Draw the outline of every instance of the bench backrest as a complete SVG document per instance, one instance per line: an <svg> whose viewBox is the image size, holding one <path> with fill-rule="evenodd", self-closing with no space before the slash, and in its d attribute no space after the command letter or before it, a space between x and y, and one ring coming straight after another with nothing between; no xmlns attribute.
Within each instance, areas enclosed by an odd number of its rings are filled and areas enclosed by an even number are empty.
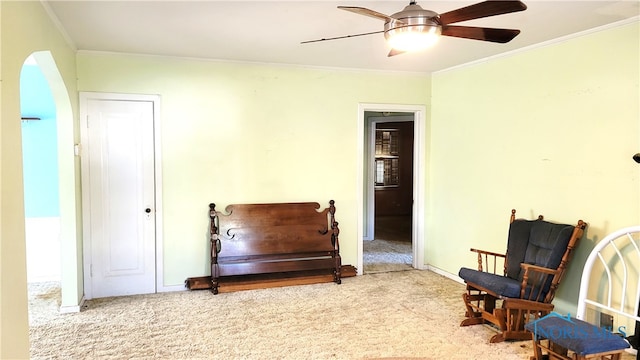
<svg viewBox="0 0 640 360"><path fill-rule="evenodd" d="M224 213L215 210L215 204L210 204L210 210L212 239L217 236L218 258L257 257L273 256L275 258L316 253L328 255L337 250L334 231L332 224L338 229L334 218L335 208L332 200L328 209L320 210L320 205L314 202L298 203L250 204L235 204L227 206Z"/></svg>

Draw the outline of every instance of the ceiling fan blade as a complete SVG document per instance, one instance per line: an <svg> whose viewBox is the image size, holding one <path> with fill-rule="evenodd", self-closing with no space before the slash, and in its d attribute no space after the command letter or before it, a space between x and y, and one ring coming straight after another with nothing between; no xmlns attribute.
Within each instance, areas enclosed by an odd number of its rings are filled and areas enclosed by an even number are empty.
<svg viewBox="0 0 640 360"><path fill-rule="evenodd" d="M340 9L352 12L358 14L368 16L382 20L386 21L390 21L394 19L389 16L376 11L361 7L345 6L338 6L338 9Z"/></svg>
<svg viewBox="0 0 640 360"><path fill-rule="evenodd" d="M341 39L370 35L375 34L382 33L385 31L383 30L379 31L377 31L365 33L356 34L340 36L336 37L318 39L312 40L302 41L301 44L311 43L325 41Z"/></svg>
<svg viewBox="0 0 640 360"><path fill-rule="evenodd" d="M405 51L403 51L395 49L392 48L387 56L390 57L398 55L405 53Z"/></svg>
<svg viewBox="0 0 640 360"><path fill-rule="evenodd" d="M520 30L477 27L455 26L446 25L442 27L442 31L441 35L486 41L501 43L507 43L520 33Z"/></svg>
<svg viewBox="0 0 640 360"><path fill-rule="evenodd" d="M490 0L454 10L441 14L440 15L441 24L443 25L475 19L492 16L504 14L521 11L528 9L526 5L520 1L515 1L511 0L501 1Z"/></svg>

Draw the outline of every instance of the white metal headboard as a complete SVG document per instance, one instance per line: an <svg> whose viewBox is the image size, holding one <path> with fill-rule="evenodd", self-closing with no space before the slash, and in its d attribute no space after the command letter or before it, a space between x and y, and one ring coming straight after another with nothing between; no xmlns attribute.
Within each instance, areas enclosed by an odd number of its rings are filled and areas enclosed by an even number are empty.
<svg viewBox="0 0 640 360"><path fill-rule="evenodd" d="M578 307L576 317L581 320L585 320L587 305L638 321L640 321L638 310L640 299L640 225L620 229L608 235L599 242L591 252L587 259L583 270L578 301ZM588 298L588 289L595 284L600 289L604 289L606 284L606 293L598 294L601 299ZM604 269L603 273L593 274L595 261L599 260ZM635 292L635 302L631 303L628 298ZM614 292L614 280L619 284ZM610 266L615 264L615 270Z"/></svg>

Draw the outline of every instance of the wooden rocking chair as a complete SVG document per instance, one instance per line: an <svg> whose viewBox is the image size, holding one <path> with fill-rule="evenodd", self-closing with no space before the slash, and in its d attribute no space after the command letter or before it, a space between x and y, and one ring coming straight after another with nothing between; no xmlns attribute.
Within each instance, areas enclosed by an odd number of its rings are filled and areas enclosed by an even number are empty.
<svg viewBox="0 0 640 360"><path fill-rule="evenodd" d="M463 296L466 312L461 326L490 323L498 328L499 332L490 339L491 344L507 340L531 340L531 334L524 329L526 323L546 315L552 311L555 306L551 303L560 282L565 272L573 250L582 236L586 223L581 220L575 225L556 224L544 221L542 215L536 220L515 219L516 211L512 209L506 255L475 249L470 249L478 255L478 269L461 268L458 275L467 283L467 291ZM504 260L504 274L496 274L498 259Z"/></svg>

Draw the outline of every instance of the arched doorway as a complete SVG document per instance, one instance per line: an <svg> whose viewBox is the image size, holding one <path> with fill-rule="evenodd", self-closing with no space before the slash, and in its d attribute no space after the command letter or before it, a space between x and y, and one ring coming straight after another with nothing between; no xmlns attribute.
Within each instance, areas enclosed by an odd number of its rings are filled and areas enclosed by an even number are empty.
<svg viewBox="0 0 640 360"><path fill-rule="evenodd" d="M30 56L23 64L20 77L20 97L24 196L25 212L25 225L27 260L27 283L60 282L60 231L59 184L56 115L56 107L48 83L34 57Z"/></svg>
<svg viewBox="0 0 640 360"><path fill-rule="evenodd" d="M39 51L31 54L22 66L36 66L46 80L50 96L55 108L55 129L47 129L48 136L55 136L55 154L52 158L57 159L57 215L59 223L59 247L53 256L59 256L57 261L52 261L52 267L59 263L59 279L61 291L60 312L75 312L80 310L83 289L82 288L81 246L78 214L77 207L79 197L77 187L78 182L76 172L77 166L74 130L74 119L69 95L59 70L50 51ZM50 192L56 192L55 188L48 187ZM29 200L29 195L25 194L25 202ZM48 214L52 213L53 204L49 209ZM25 84L21 79L21 88ZM25 185L25 193L29 191ZM25 120L26 122L39 120ZM53 196L47 201L52 201Z"/></svg>

